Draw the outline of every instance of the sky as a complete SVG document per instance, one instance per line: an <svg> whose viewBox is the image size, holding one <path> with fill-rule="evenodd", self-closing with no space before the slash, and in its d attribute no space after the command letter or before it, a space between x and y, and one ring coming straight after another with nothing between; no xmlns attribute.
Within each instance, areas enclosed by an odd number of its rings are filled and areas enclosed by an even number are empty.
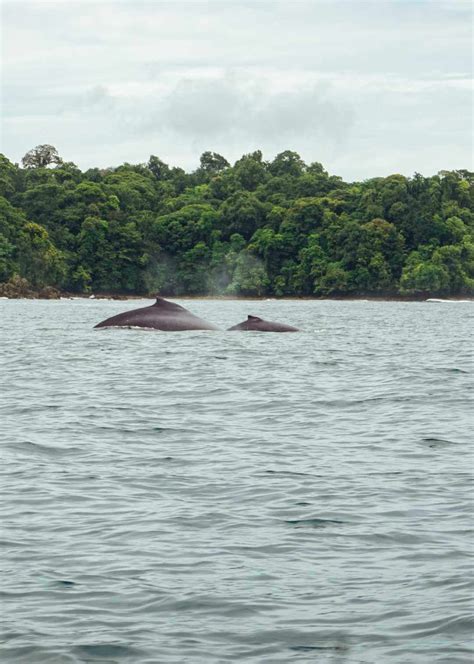
<svg viewBox="0 0 474 664"><path fill-rule="evenodd" d="M202 152L209 150L223 154L231 163L244 154L261 148L268 161L284 149L296 150L307 163L321 162L329 172L353 181L395 173L432 175L443 169L473 168L472 7L470 0L271 0L233 1L81 0L43 1L2 0L1 11L1 152L17 163L30 148L46 142L55 146L64 160L76 163L80 168L117 166L123 162L144 163L152 153L171 165L194 171Z"/></svg>

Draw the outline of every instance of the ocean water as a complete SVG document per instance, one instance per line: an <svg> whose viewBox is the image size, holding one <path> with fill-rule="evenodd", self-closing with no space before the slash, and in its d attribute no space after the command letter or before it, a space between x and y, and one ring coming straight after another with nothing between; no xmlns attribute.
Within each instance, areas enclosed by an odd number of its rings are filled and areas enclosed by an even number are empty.
<svg viewBox="0 0 474 664"><path fill-rule="evenodd" d="M133 330L93 330L95 322L142 303L88 300L4 301L0 301L1 555L1 663L54 664L93 662L129 664L190 662L195 664L300 662L376 664L396 662L414 664L471 662L473 657L472 408L472 338L474 303L465 302L181 301L196 314L226 328L251 314L300 326L300 334L201 332L168 333Z"/></svg>

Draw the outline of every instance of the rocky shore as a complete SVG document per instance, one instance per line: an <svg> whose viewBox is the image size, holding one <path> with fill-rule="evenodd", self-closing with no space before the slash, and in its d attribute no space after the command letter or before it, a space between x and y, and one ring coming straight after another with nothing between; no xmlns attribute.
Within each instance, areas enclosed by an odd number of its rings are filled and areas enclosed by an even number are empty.
<svg viewBox="0 0 474 664"><path fill-rule="evenodd" d="M27 279L14 275L8 282L0 283L0 299L45 299L49 300L70 299L98 299L121 300L152 299L156 294L145 293L137 294L121 294L105 292L87 293L75 293L63 291L50 286L39 288L32 286ZM333 295L324 297L290 296L283 298L272 296L244 296L211 294L205 295L176 295L161 293L164 298L179 299L242 300L251 300L255 301L264 300L290 299L295 300L327 300L350 301L364 300L373 301L422 301L439 299L443 301L474 301L473 298L460 296L456 297L446 297L428 293L415 296L404 296L389 294L374 295L370 294L361 294Z"/></svg>

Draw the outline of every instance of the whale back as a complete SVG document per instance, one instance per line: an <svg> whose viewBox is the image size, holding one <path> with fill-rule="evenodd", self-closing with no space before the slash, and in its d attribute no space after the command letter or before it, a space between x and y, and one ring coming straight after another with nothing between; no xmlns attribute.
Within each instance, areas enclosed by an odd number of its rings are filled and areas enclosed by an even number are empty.
<svg viewBox="0 0 474 664"><path fill-rule="evenodd" d="M212 324L196 316L182 306L158 296L153 304L148 306L118 314L107 319L97 324L95 328L116 327L135 327L171 331L198 330L217 330L218 328Z"/></svg>
<svg viewBox="0 0 474 664"><path fill-rule="evenodd" d="M299 331L298 328L281 323L271 321L267 321L259 317L251 315L248 315L247 320L230 328L229 331L249 331L272 332L295 332Z"/></svg>

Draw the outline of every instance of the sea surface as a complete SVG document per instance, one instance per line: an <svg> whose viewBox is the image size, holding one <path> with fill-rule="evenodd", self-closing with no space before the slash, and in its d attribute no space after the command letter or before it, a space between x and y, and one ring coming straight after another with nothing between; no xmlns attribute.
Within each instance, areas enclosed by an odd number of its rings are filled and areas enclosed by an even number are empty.
<svg viewBox="0 0 474 664"><path fill-rule="evenodd" d="M245 301L187 300L181 304L225 329L252 314L300 326L300 334L94 330L93 325L110 315L142 305L142 301L83 300L49 301L0 300L1 560L1 664L151 663L281 663L420 664L473 662L473 567L472 338L474 310L473 302Z"/></svg>

